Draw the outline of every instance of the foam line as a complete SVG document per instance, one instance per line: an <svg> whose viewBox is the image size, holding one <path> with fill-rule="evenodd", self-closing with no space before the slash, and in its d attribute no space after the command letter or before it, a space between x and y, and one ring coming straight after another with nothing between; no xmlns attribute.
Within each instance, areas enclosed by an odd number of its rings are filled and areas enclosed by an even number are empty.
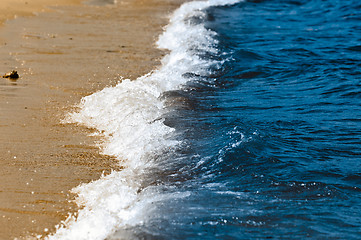
<svg viewBox="0 0 361 240"><path fill-rule="evenodd" d="M79 106L80 110L69 115L65 122L81 124L98 130L104 136L104 142L101 147L104 153L118 158L126 168L119 172L113 172L109 175L88 184L83 184L72 190L78 195L76 200L78 205L83 207L79 212L77 217L72 216L59 226L55 234L48 236L47 239L104 239L123 226L133 226L139 224L144 220L144 216L152 213L151 203L171 198L186 197L192 194L187 192L169 195L165 193L160 194L156 186L140 190L143 176L147 174L147 170L158 164L156 161L157 157L180 146L182 142L172 139L173 129L165 125L163 116L168 111L161 97L164 92L181 88L190 79L184 77L184 73L206 74L213 65L220 64L215 61L204 60L197 56L195 50L217 54L217 42L214 38L215 33L206 29L202 23L192 24L190 20L193 17L203 18L204 14L203 10L211 6L233 4L240 1L209 0L211 1L196 1L183 4L172 16L169 24L157 42L158 48L167 49L171 52L162 61L162 67L134 81L124 80L114 87L109 87L83 98Z"/></svg>

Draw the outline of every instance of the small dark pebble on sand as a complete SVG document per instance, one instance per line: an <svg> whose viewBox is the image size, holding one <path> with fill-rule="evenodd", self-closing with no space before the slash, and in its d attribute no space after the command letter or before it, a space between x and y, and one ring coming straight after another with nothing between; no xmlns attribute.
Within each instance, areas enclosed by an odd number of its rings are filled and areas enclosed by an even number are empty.
<svg viewBox="0 0 361 240"><path fill-rule="evenodd" d="M4 75L3 74L3 78L18 79L19 77L19 76L16 70L12 70L14 71L9 72Z"/></svg>

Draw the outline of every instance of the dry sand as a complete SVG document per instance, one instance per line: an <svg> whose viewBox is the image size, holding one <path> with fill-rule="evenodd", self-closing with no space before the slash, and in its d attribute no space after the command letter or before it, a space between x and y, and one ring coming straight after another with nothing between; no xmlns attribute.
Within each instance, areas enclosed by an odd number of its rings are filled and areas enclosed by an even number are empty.
<svg viewBox="0 0 361 240"><path fill-rule="evenodd" d="M10 19L15 15L30 16L33 11L43 12L35 17L18 17L3 24L0 29L0 74L16 69L21 77L16 81L0 78L0 239L8 239L39 234L44 235L55 230L55 225L66 218L69 213L78 210L72 201L75 197L69 192L74 186L99 178L103 171L108 172L112 169L121 169L121 163L111 157L100 154L95 142L100 140L88 136L93 130L78 126L59 123L65 114L83 97L107 86L116 84L121 76L134 79L149 72L157 66L161 57L164 53L154 48L154 42L168 21L168 16L183 0L126 0L113 4L105 5L96 0L87 5L63 6L59 4L80 3L74 0L1 0L0 10L7 13L0 20L2 24L5 18ZM59 5L51 11L44 12L45 4L55 4Z"/></svg>

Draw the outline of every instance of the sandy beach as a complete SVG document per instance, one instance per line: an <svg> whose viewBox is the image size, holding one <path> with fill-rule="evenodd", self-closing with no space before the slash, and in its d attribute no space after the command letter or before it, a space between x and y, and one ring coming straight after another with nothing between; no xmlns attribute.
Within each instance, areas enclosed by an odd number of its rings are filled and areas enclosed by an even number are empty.
<svg viewBox="0 0 361 240"><path fill-rule="evenodd" d="M4 24L4 22L10 19L27 16L33 16L38 14L38 13L51 10L48 6L75 5L79 5L81 2L81 0L2 0L0 4L0 9L1 13L0 18L0 24Z"/></svg>
<svg viewBox="0 0 361 240"><path fill-rule="evenodd" d="M109 1L94 0L82 5L79 0L3 0L0 4L0 11L5 12L0 19L0 75L15 69L21 77L17 80L0 78L0 185L0 239L10 239L40 235L44 236L54 231L56 226L71 213L77 211L77 205L73 202L74 196L69 192L72 188L96 179L112 170L119 170L123 167L119 161L109 156L102 155L96 143L102 140L88 135L94 131L85 127L60 123L68 111L74 111L74 105L78 103L82 97L117 83L121 77L134 79L147 73L158 66L164 53L156 49L154 44L163 27L168 21L168 15L183 1L157 0L124 0L112 5ZM48 5L56 6L48 9Z"/></svg>

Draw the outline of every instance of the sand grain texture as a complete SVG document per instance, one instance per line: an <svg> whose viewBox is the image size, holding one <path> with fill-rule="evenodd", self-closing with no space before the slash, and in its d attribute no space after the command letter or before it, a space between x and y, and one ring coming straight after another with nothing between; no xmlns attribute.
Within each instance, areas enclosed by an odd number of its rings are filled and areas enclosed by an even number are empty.
<svg viewBox="0 0 361 240"><path fill-rule="evenodd" d="M168 21L169 15L182 1L158 0L141 1L137 0L126 0L113 4L105 5L95 1L88 5L68 6L59 6L48 12L44 12L34 17L19 17L4 24L0 29L0 75L16 68L20 75L18 81L0 78L0 239L8 239L39 234L44 235L55 230L55 225L66 218L69 213L78 210L72 201L74 197L69 191L81 183L85 183L99 178L103 171L108 172L112 169L121 170L121 163L112 157L101 155L94 143L102 139L87 136L94 130L74 125L59 123L66 113L75 110L71 107L78 103L82 97L117 83L121 76L134 79L147 73L159 65L159 61L164 53L154 48L154 42ZM40 6L53 2L76 3L77 1L39 1ZM29 16L33 8L22 15ZM5 4L1 3L0 8L2 12ZM13 1L19 4L26 1ZM44 9L38 6L37 11Z"/></svg>
<svg viewBox="0 0 361 240"><path fill-rule="evenodd" d="M38 13L51 10L48 6L74 5L79 4L83 1L80 0L1 0L0 7L0 24L3 24L6 20L15 18L19 16L32 16Z"/></svg>

